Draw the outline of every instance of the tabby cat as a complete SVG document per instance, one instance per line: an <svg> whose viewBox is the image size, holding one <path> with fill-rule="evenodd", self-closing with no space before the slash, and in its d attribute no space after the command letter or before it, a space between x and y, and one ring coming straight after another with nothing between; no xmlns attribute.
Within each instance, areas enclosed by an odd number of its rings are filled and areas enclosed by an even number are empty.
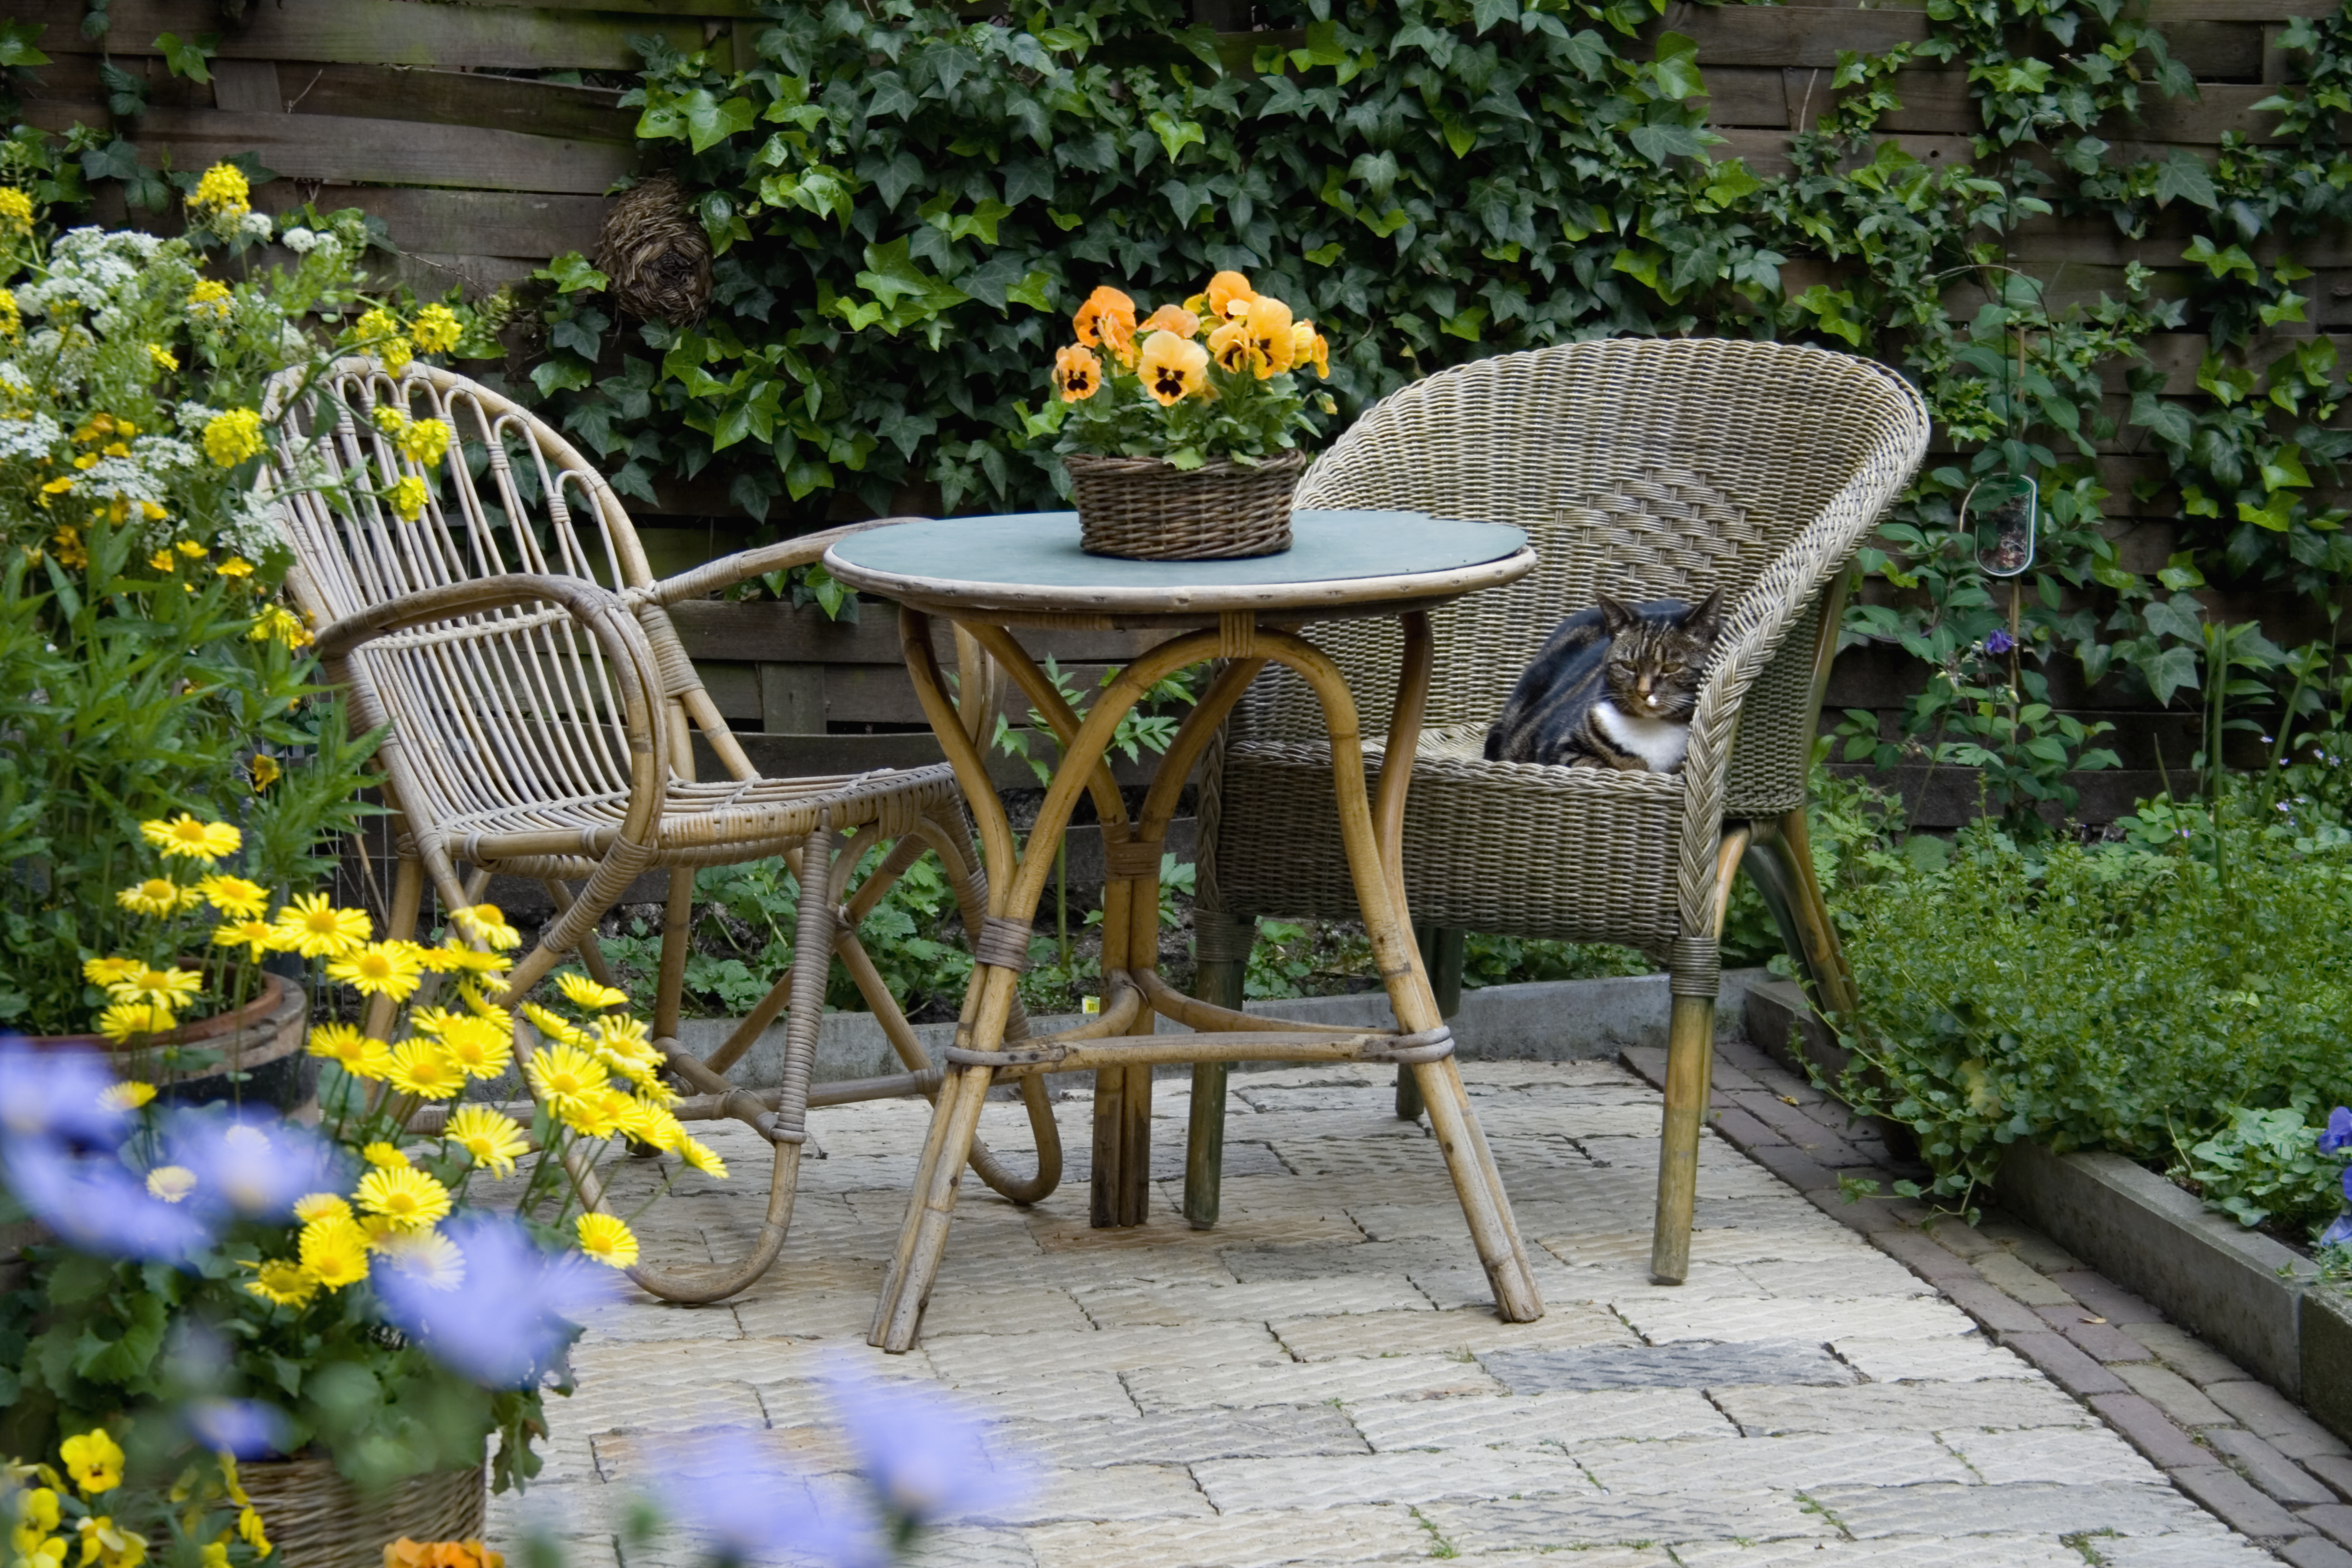
<svg viewBox="0 0 2352 1568"><path fill-rule="evenodd" d="M1518 681L1485 742L1486 759L1672 773L1682 767L1701 679L1719 629L1720 590L1692 605L1678 600L1656 600L1630 608L1606 596L1564 620Z"/></svg>

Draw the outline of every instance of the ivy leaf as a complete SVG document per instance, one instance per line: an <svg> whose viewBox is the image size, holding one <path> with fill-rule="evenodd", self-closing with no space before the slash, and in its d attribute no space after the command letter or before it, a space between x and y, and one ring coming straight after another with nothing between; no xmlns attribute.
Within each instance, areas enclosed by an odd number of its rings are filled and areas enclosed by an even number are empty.
<svg viewBox="0 0 2352 1568"><path fill-rule="evenodd" d="M1343 243L1336 241L1304 252L1305 259L1317 267L1328 267L1343 254L1345 247Z"/></svg>
<svg viewBox="0 0 2352 1568"><path fill-rule="evenodd" d="M45 28L44 24L0 20L0 69L51 64L50 58L34 46Z"/></svg>
<svg viewBox="0 0 2352 1568"><path fill-rule="evenodd" d="M1370 198L1376 202L1387 202L1400 173L1398 162L1392 152L1359 155L1349 169L1348 179L1363 181Z"/></svg>
<svg viewBox="0 0 2352 1568"><path fill-rule="evenodd" d="M688 95L682 105L692 151L698 153L736 132L751 130L756 119L756 108L748 98L736 97L719 102L707 89L698 89Z"/></svg>
<svg viewBox="0 0 2352 1568"><path fill-rule="evenodd" d="M2211 211L2220 205L2210 169L2198 155L2177 148L2158 169L2154 193L2159 208L2178 198Z"/></svg>
<svg viewBox="0 0 2352 1568"><path fill-rule="evenodd" d="M1006 168L1004 177L1004 200L1008 206L1016 208L1024 201L1034 196L1050 201L1055 193L1055 176L1050 161L1043 158L1027 158L1013 163Z"/></svg>
<svg viewBox="0 0 2352 1568"><path fill-rule="evenodd" d="M1628 138L1636 150L1654 163L1663 165L1675 156L1700 156L1706 145L1694 127L1668 122L1638 124L1628 130Z"/></svg>
<svg viewBox="0 0 2352 1568"><path fill-rule="evenodd" d="M1706 95L1697 60L1697 45L1693 37L1668 31L1659 36L1653 71L1657 96L1668 101L1678 101Z"/></svg>
<svg viewBox="0 0 2352 1568"><path fill-rule="evenodd" d="M856 274L856 281L887 309L895 310L901 300L917 300L924 314L933 314L965 301L971 297L942 279L926 273L908 257L908 239L903 237L886 245L866 247L864 254L868 268Z"/></svg>
<svg viewBox="0 0 2352 1568"><path fill-rule="evenodd" d="M570 252L552 258L547 267L532 273L536 280L553 282L559 293L570 293L603 290L609 287L609 278L593 267L578 252Z"/></svg>
<svg viewBox="0 0 2352 1568"><path fill-rule="evenodd" d="M1517 0L1473 0L1472 16L1475 35L1482 36L1493 26L1503 21L1515 21L1520 16L1521 7Z"/></svg>
<svg viewBox="0 0 2352 1568"><path fill-rule="evenodd" d="M558 391L584 389L593 382L593 367L576 360L549 356L532 368L530 379L543 395L552 396Z"/></svg>
<svg viewBox="0 0 2352 1568"><path fill-rule="evenodd" d="M2148 429L2168 444L2177 447L2187 447L2194 433L2194 421L2187 409L2177 404L2161 400L2152 389L2134 393L2130 415L2131 424Z"/></svg>
<svg viewBox="0 0 2352 1568"><path fill-rule="evenodd" d="M920 109L920 100L896 71L887 70L875 73L866 79L867 95L865 111L868 124L886 115L897 114L902 120L910 119Z"/></svg>
<svg viewBox="0 0 2352 1568"><path fill-rule="evenodd" d="M2197 653L2189 646L2175 644L2140 665L2141 670L2159 705L2169 706L2175 693L2184 688L2197 689L2200 683Z"/></svg>
<svg viewBox="0 0 2352 1568"><path fill-rule="evenodd" d="M1196 121L1181 121L1164 110L1154 110L1149 117L1148 123L1160 141L1171 164L1180 163L1182 151L1187 145L1205 144L1205 132Z"/></svg>
<svg viewBox="0 0 2352 1568"><path fill-rule="evenodd" d="M158 51L163 58L171 75L205 83L212 80L206 62L217 52L221 36L216 33L200 35L191 42L183 42L175 33L163 32L154 40Z"/></svg>

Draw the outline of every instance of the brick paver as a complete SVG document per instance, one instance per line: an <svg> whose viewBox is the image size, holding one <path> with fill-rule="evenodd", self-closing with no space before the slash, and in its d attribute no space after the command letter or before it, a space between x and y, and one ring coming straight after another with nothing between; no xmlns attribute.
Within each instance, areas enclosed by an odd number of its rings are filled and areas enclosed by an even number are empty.
<svg viewBox="0 0 2352 1568"><path fill-rule="evenodd" d="M620 1534L648 1441L719 1426L807 1468L821 1503L852 1484L829 1429L829 1367L937 1385L999 1415L998 1462L1028 1468L1035 1483L934 1533L915 1561L930 1568L1351 1568L1454 1556L1479 1568L2152 1568L2275 1561L2327 1568L2352 1466L2342 1447L2231 1364L2028 1231L1938 1222L1915 1204L1845 1205L1806 1169L1867 1173L1885 1154L1873 1129L1736 1046L1723 1057L1724 1132L1785 1153L1807 1196L1717 1137L1704 1143L1691 1280L1675 1289L1646 1279L1658 1100L1642 1074L1612 1062L1464 1064L1536 1258L1550 1315L1533 1326L1497 1323L1430 1134L1390 1114L1388 1073L1352 1066L1237 1075L1227 1142L1264 1152L1232 1166L1219 1229L1192 1231L1166 1178L1150 1226L1126 1234L1091 1231L1082 1175L1025 1212L970 1182L917 1352L886 1358L862 1343L928 1115L919 1102L817 1111L793 1237L772 1273L735 1302L688 1310L634 1299L594 1326L575 1354L576 1395L549 1401L548 1473L525 1500L496 1499L491 1531L512 1539L533 1520L568 1544L572 1568L667 1568L691 1560L680 1542L625 1548ZM764 1153L745 1130L721 1125L709 1134L742 1174L723 1188L694 1177L639 1223L650 1253L725 1257L755 1231ZM1155 1147L1181 1152L1188 1107L1181 1079L1157 1086ZM982 1135L1017 1167L1027 1161L1017 1106L990 1104ZM1085 1152L1091 1110L1081 1088L1058 1103L1066 1149ZM651 1164L631 1163L619 1184L656 1180Z"/></svg>

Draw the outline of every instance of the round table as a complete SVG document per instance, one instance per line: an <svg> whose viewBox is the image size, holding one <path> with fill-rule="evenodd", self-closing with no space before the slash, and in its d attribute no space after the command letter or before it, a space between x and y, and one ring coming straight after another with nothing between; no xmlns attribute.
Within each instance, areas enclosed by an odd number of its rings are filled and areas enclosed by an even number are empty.
<svg viewBox="0 0 2352 1568"><path fill-rule="evenodd" d="M1412 931L1400 868L1402 812L1433 666L1430 607L1525 575L1537 560L1520 530L1402 511L1304 510L1294 514L1295 548L1279 555L1232 560L1146 562L1084 554L1074 511L902 521L869 528L833 544L823 563L840 583L899 603L902 648L922 708L960 780L979 829L989 880L989 910L899 1243L884 1281L869 1341L889 1352L910 1349L942 1255L961 1180L990 1085L1077 1069L1096 1072L1093 1217L1097 1226L1142 1224L1148 1214L1150 1090L1154 1065L1256 1060L1392 1062L1412 1068L1503 1318L1530 1321L1543 1308L1498 1173L1464 1089ZM1161 844L1185 779L1237 700L1270 661L1288 666L1317 695L1331 742L1335 812L1371 948L1400 1027L1391 1032L1313 1026L1230 1010L1177 993L1156 972ZM1006 1037L1036 910L1081 790L1093 795L1106 854L1101 1015L1059 1035ZM1405 646L1381 771L1368 793L1356 705L1339 668L1298 629L1313 622L1370 616L1401 618ZM1063 754L1022 854L984 763L1000 675L1009 676L1062 741ZM1139 816L1131 818L1104 758L1119 720L1162 678L1210 660L1223 665L1160 759ZM1013 627L1166 628L1170 637L1127 666L1081 718L1010 633ZM953 622L963 675L951 696L930 636L933 616ZM1194 1033L1157 1036L1154 1016L1165 1015Z"/></svg>

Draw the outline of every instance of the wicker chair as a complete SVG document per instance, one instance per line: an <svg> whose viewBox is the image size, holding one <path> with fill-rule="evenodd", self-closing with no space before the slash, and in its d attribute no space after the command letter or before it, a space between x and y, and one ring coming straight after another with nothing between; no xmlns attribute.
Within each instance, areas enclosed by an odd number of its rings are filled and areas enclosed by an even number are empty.
<svg viewBox="0 0 2352 1568"><path fill-rule="evenodd" d="M1732 873L1744 856L1828 1007L1850 1007L1853 994L1811 873L1803 825L1808 768L1848 562L1919 464L1929 431L1921 400L1897 375L1867 362L1794 345L1619 339L1501 356L1433 375L1373 406L1307 473L1299 506L1393 508L1509 523L1529 531L1542 561L1528 578L1435 612L1438 668L1409 795L1402 865L1413 917L1426 927L1630 944L1665 961L1674 998L1653 1273L1677 1283L1686 1271L1698 1138L1707 1100L1720 931ZM1486 762L1483 736L1517 678L1562 616L1606 592L1628 601L1699 595L1723 587L1728 610L1701 695L1685 770L1671 776ZM1236 710L1202 785L1198 938L1204 997L1234 994L1257 916L1349 918L1356 913L1329 816L1328 764L1309 695L1287 672L1267 671ZM1368 731L1385 724L1375 693L1392 689L1400 642L1392 625L1369 621L1321 628L1365 701ZM1223 1069L1202 1068L1195 1087L1187 1210L1197 1226L1213 1222Z"/></svg>
<svg viewBox="0 0 2352 1568"><path fill-rule="evenodd" d="M266 477L282 533L297 557L291 589L318 628L319 652L363 726L391 725L380 756L399 844L388 935L414 934L427 879L447 908L478 903L495 872L543 882L558 910L513 972L501 1004L510 1008L568 954L605 980L595 924L644 872L670 872L653 1035L688 1096L676 1107L682 1120L732 1118L753 1125L773 1143L774 1170L761 1233L742 1260L713 1269L633 1268L639 1284L673 1300L718 1300L756 1280L778 1253L789 1224L808 1105L935 1090L940 1079L855 932L858 921L927 847L940 854L971 930L986 915L987 898L952 773L945 766L830 777L765 779L747 759L687 659L666 608L756 575L814 562L843 529L743 552L656 583L626 513L604 479L551 428L504 397L457 374L413 362L394 375L373 359L346 358L312 382L290 372L272 381L263 412L272 436ZM780 855L790 858L803 889L792 971L707 1059L679 1050L677 1035L696 869ZM868 1000L908 1071L813 1090L810 1079L828 963L836 954ZM1032 1179L1017 1179L982 1150L971 1161L990 1184L1020 1203L1036 1201L1059 1182L1060 1151L1042 1090L1029 1098L1040 1161ZM788 1014L782 1087L755 1094L724 1076L779 1013ZM431 468L402 455L373 417L386 406L450 426L450 449ZM970 723L992 711L998 672L973 649L963 663ZM421 516L404 521L385 498L409 478L428 483ZM698 730L729 776L698 782L692 743ZM847 884L867 851L887 843L889 851L853 895ZM384 1037L393 1007L380 998L368 1025Z"/></svg>

